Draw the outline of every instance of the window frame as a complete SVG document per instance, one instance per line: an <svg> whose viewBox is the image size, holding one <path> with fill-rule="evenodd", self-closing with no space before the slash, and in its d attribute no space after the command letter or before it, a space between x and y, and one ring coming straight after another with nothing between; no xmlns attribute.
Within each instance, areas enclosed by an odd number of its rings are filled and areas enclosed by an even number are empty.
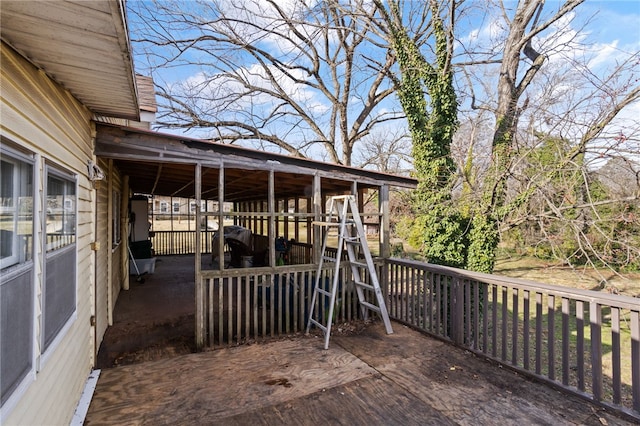
<svg viewBox="0 0 640 426"><path fill-rule="evenodd" d="M13 148L13 143L1 137L0 154L3 160L18 166L14 171L21 178L30 177L30 189L28 181L21 187L19 182L13 182L14 195L17 187L18 189L14 208L14 231L16 226L15 222L20 214L20 197L31 197L31 240L30 253L25 251L23 259L18 252L11 256L9 261L2 262L0 269L0 288L5 285L9 286L26 274L26 281L29 288L23 289L31 294L25 301L29 322L25 328L27 330L24 343L27 348L25 355L24 369L7 390L6 399L0 405L3 419L5 413L10 412L27 390L36 377L36 354L37 350L36 335L36 306L38 302L36 288L36 270L35 266L38 262L36 246L41 230L36 225L39 220L40 202L38 196L40 187L38 163L40 158L37 154L18 148ZM21 248L18 239L12 237L12 246L14 250ZM18 299L9 304L20 303Z"/></svg>
<svg viewBox="0 0 640 426"><path fill-rule="evenodd" d="M39 343L42 356L38 367L40 371L50 355L54 353L60 342L66 335L72 324L77 319L78 305L77 295L78 287L77 267L78 253L77 235L78 221L78 193L79 187L78 176L51 162L45 162L43 184L44 203L47 204L49 196L49 177L51 176L73 186L74 193L73 214L73 242L57 247L48 247L47 240L47 218L43 217L43 223L42 272L43 279L42 284L40 308L41 309ZM50 283L47 278L49 260L66 255L73 255L73 265L69 278L73 289L68 293L73 294L73 300L67 308L72 308L64 319L58 323L52 324L47 324L47 310L55 307L47 306L48 287L54 287L56 283ZM49 338L48 329L54 327L53 337ZM64 229L66 223L63 216L63 223L62 227L64 235L68 235ZM66 197L67 193L65 188L65 200L63 200L63 207L66 203Z"/></svg>

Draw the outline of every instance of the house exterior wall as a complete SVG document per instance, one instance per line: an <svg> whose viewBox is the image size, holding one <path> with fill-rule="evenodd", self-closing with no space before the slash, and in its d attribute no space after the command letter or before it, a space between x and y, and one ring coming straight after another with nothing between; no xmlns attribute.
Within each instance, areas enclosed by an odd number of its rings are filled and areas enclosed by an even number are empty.
<svg viewBox="0 0 640 426"><path fill-rule="evenodd" d="M92 113L68 92L2 42L1 49L1 115L0 132L3 137L34 154L35 183L33 192L34 199L39 199L40 206L45 205L43 190L46 181L45 164L55 164L76 176L77 221L76 226L76 308L71 318L44 354L41 348L43 283L43 244L35 244L34 269L34 364L30 373L2 408L0 424L69 424L92 366L93 359L92 346L95 337L89 320L94 313L94 287L96 260L90 244L95 240L96 194L87 176L87 162L93 158L93 136ZM34 242L43 239L42 223L44 219L35 211Z"/></svg>
<svg viewBox="0 0 640 426"><path fill-rule="evenodd" d="M99 244L99 248L96 252L96 335L96 354L108 326L113 325L113 314L116 302L128 271L123 261L122 253L126 248L126 239L121 232L127 228L126 220L122 216L122 206L126 207L128 190L123 187L123 180L117 169L106 160L98 159L98 165L105 173L105 179L96 186L97 201L96 226L96 240ZM120 234L114 225L115 221L120 221ZM120 206L116 205L119 198ZM113 195L119 193L119 197Z"/></svg>
<svg viewBox="0 0 640 426"><path fill-rule="evenodd" d="M96 195L97 200L96 213L96 240L99 244L99 249L95 252L96 262L95 268L96 292L95 320L96 322L95 330L96 336L93 352L96 353L103 336L109 324L109 314L110 308L109 293L110 289L109 266L111 247L109 236L109 181L111 177L108 173L108 165L104 162L99 161L98 165L106 174L105 179L97 184Z"/></svg>

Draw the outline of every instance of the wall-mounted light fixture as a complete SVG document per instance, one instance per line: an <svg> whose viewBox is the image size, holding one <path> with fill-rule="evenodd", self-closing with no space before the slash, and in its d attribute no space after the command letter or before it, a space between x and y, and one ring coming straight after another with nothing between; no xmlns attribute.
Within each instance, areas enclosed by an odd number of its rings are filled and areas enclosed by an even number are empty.
<svg viewBox="0 0 640 426"><path fill-rule="evenodd" d="M105 179L105 174L103 170L95 163L91 159L88 162L88 179L93 182L96 189L98 188L98 182Z"/></svg>

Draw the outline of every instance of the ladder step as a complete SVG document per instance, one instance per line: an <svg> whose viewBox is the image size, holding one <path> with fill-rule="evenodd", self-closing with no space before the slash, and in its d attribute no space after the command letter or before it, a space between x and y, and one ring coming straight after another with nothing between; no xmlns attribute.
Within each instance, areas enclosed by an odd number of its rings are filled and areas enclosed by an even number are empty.
<svg viewBox="0 0 640 426"><path fill-rule="evenodd" d="M360 238L357 236L354 236L350 237L344 237L344 239L345 243L350 244L360 245Z"/></svg>
<svg viewBox="0 0 640 426"><path fill-rule="evenodd" d="M318 327L326 333L327 329L327 327L322 324L314 319L312 318L310 318L309 321L313 324Z"/></svg>
<svg viewBox="0 0 640 426"><path fill-rule="evenodd" d="M316 291L326 296L327 297L331 297L331 293L330 292L323 289L317 288Z"/></svg>
<svg viewBox="0 0 640 426"><path fill-rule="evenodd" d="M358 281L354 281L354 284L360 287L366 288L366 289L370 290L375 291L375 287L372 285L364 282Z"/></svg>
<svg viewBox="0 0 640 426"><path fill-rule="evenodd" d="M362 301L359 303L369 309L379 313L381 312L381 309L377 306L365 301Z"/></svg>
<svg viewBox="0 0 640 426"><path fill-rule="evenodd" d="M322 256L322 260L325 261L332 262L336 262L336 258L331 257L327 256Z"/></svg>
<svg viewBox="0 0 640 426"><path fill-rule="evenodd" d="M339 226L340 224L340 222L331 222L317 221L313 221L312 224L318 226L323 226L327 227L334 226Z"/></svg>
<svg viewBox="0 0 640 426"><path fill-rule="evenodd" d="M351 265L357 266L365 268L369 268L368 267L367 263L356 261L350 261Z"/></svg>

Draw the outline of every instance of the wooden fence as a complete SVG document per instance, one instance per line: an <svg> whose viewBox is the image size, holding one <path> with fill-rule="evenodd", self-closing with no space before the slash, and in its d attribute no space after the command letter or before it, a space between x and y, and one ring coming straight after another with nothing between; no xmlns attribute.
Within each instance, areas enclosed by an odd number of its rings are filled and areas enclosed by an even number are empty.
<svg viewBox="0 0 640 426"><path fill-rule="evenodd" d="M386 262L386 280L390 317L507 366L594 401L629 413L640 420L640 301L634 298L536 283L528 281L471 272L413 261L390 259Z"/></svg>
<svg viewBox="0 0 640 426"><path fill-rule="evenodd" d="M202 271L204 299L203 303L205 336L204 344L209 347L233 345L265 338L293 334L303 332L306 328L317 267L311 264L282 266L277 268L242 268L219 271ZM342 323L354 320L360 316L357 296L350 278L351 270L347 263L343 262L339 267L339 286L334 314L334 323ZM321 272L320 283L325 290L329 290L334 276L335 264L330 263ZM327 321L328 303L327 297L320 297L317 304L314 318L320 318L323 323ZM366 295L373 301L373 294Z"/></svg>

